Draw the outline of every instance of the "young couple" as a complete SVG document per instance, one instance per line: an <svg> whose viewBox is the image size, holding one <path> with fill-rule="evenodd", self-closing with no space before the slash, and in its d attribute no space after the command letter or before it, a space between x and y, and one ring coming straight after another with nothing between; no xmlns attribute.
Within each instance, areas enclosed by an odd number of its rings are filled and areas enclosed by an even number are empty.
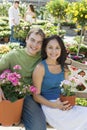
<svg viewBox="0 0 87 130"><path fill-rule="evenodd" d="M36 71L38 67L35 66L41 61L41 48L44 44L45 45L43 41L45 37L45 35L41 29L37 28L32 28L34 29L31 29L26 38L26 47L22 49L13 50L8 53L1 58L0 61L0 73L7 68L12 69L14 65L19 65L23 68L20 71L21 74L25 80L24 81L30 84L32 84L32 74L35 67L37 67L36 68L34 72L33 77L34 79L35 72ZM32 96L28 95L25 98L23 107L22 120L25 126L26 130L36 130L34 129L41 130L46 130L46 124L45 117L40 104L39 104L33 100ZM40 91L42 91L41 93L45 94L43 92L42 90L46 90L44 88L40 89L41 85L41 77L43 78L44 74L44 70L45 72L43 65L45 61L46 64L52 64L54 61L54 59L52 60L53 62L51 63L49 61L49 60L44 61L38 66L42 66L42 75L40 75L40 72L37 74L39 74L40 82L39 81L40 85L38 86L35 84L39 84L33 79L34 83L36 87L39 87L38 91L38 95L36 95L36 98L39 94L40 95ZM61 61L63 57L58 56L61 57L60 58L57 64L56 58L55 61L56 61L54 65L56 68L56 69L50 65L51 69L55 72L60 73L61 71ZM71 64L80 68L87 69L87 65L82 64L77 62L70 59L68 59L66 60L67 64ZM60 108L70 109L71 108L68 104L68 106L64 105L66 103L61 103L60 101ZM0 88L0 101L1 101L5 99L4 93ZM49 55L55 58L55 55L56 54L52 54L47 52L47 53L46 57L42 57L44 59L48 57L48 55ZM59 44L56 50L60 51L60 54L61 56L61 52L62 48L59 43L57 44ZM59 108L59 98L56 102L56 104L54 101L55 107L57 104L57 108ZM63 67L65 59L63 59L62 68L63 70ZM42 55L44 53L42 48ZM42 104L44 103L37 101ZM55 41L57 42L55 38L54 42ZM56 74L54 73L54 75L58 75ZM60 55L59 54L58 54L56 56ZM56 43L52 44L55 45L55 44ZM48 41L47 44L49 43ZM51 46L50 49L52 48ZM65 55L64 57L66 58ZM35 97L34 98L36 101ZM37 76L38 79L38 75ZM52 79L51 81L53 81ZM59 47L61 48L58 48ZM40 70L41 72L41 69ZM49 84L48 85L49 87Z"/></svg>

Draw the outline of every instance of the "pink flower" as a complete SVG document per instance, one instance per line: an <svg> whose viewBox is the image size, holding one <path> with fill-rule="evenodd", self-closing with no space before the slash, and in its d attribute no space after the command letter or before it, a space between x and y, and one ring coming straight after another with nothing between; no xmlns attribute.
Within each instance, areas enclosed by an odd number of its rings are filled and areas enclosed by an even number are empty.
<svg viewBox="0 0 87 130"><path fill-rule="evenodd" d="M14 73L11 73L7 75L7 79L14 85L12 86L17 86L19 81L19 80L15 75Z"/></svg>
<svg viewBox="0 0 87 130"><path fill-rule="evenodd" d="M20 65L17 65L13 67L14 71L12 71L8 69L2 72L2 74L0 76L0 85L3 90L5 94L6 99L8 99L12 101L14 101L21 98L25 96L25 95L31 93L29 94L36 93L36 87L35 89L33 85L29 90L30 85L29 85L25 83L23 78L19 72L18 74L18 70L22 68L21 67Z"/></svg>
<svg viewBox="0 0 87 130"><path fill-rule="evenodd" d="M71 65L71 69L74 71L78 70L76 67L72 66Z"/></svg>
<svg viewBox="0 0 87 130"><path fill-rule="evenodd" d="M21 75L16 72L14 72L13 75L19 79L21 79Z"/></svg>
<svg viewBox="0 0 87 130"><path fill-rule="evenodd" d="M71 77L70 80L71 82L76 83L78 80L78 78L76 77Z"/></svg>
<svg viewBox="0 0 87 130"><path fill-rule="evenodd" d="M30 92L35 93L37 93L37 88L33 86L30 86L29 90L30 88Z"/></svg>
<svg viewBox="0 0 87 130"><path fill-rule="evenodd" d="M4 71L3 72L0 76L0 79L5 79L6 78L8 73L10 73L12 72L8 69Z"/></svg>
<svg viewBox="0 0 87 130"><path fill-rule="evenodd" d="M87 65L87 61L85 61L86 66Z"/></svg>
<svg viewBox="0 0 87 130"><path fill-rule="evenodd" d="M20 70L21 68L21 66L20 65L16 65L12 68L15 70L16 68L16 70Z"/></svg>

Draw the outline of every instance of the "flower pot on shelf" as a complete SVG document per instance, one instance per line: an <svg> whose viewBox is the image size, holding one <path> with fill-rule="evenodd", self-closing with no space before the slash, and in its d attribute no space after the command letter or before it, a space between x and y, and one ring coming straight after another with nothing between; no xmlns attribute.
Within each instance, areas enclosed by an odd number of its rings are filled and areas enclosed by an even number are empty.
<svg viewBox="0 0 87 130"><path fill-rule="evenodd" d="M84 91L86 88L84 84L78 84L76 87L77 90L80 91Z"/></svg>
<svg viewBox="0 0 87 130"><path fill-rule="evenodd" d="M4 37L4 42L7 43L9 42L9 37Z"/></svg>
<svg viewBox="0 0 87 130"><path fill-rule="evenodd" d="M75 101L76 97L75 95L71 96L66 96L62 95L61 94L60 99L62 102L65 101L69 101L70 105L73 106L75 105Z"/></svg>
<svg viewBox="0 0 87 130"><path fill-rule="evenodd" d="M9 100L4 100L1 102L0 103L0 124L4 126L16 125L16 124L20 123L22 110L24 98L23 98L21 99L20 99L14 102L10 102Z"/></svg>
<svg viewBox="0 0 87 130"><path fill-rule="evenodd" d="M84 54L75 55L77 54L69 54L68 57L74 60L78 60L76 61L81 60L86 57L85 56Z"/></svg>
<svg viewBox="0 0 87 130"><path fill-rule="evenodd" d="M78 75L82 76L83 77L86 75L85 70L84 72L83 70L79 72Z"/></svg>

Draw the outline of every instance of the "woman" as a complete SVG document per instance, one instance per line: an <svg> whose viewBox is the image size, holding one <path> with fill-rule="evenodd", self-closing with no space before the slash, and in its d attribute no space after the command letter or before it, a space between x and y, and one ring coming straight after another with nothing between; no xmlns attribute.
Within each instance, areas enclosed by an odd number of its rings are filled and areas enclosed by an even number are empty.
<svg viewBox="0 0 87 130"><path fill-rule="evenodd" d="M29 4L28 8L25 15L25 21L30 22L28 23L32 24L36 22L36 14L34 8L35 7L31 4Z"/></svg>
<svg viewBox="0 0 87 130"><path fill-rule="evenodd" d="M56 129L59 130L86 130L87 128L87 118L86 116L87 112L87 108L78 106L71 107L68 101L64 102L61 102L59 98L61 93L60 86L61 81L68 78L68 70L65 65L66 55L66 50L63 42L59 36L55 35L45 39L43 44L42 47L42 57L43 61L39 64L36 67L33 73L33 83L37 88L37 94L34 94L33 96L35 101L41 104L43 110L46 117L47 122Z"/></svg>

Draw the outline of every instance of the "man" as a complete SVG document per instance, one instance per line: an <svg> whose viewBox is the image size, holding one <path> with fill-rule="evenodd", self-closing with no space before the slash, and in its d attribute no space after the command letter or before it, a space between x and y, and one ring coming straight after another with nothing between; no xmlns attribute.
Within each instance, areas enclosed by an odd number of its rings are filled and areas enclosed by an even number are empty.
<svg viewBox="0 0 87 130"><path fill-rule="evenodd" d="M4 56L0 59L0 73L4 70L8 68L12 70L13 66L16 65L20 65L22 69L20 70L20 74L21 74L23 78L25 83L32 84L32 73L36 65L41 61L41 57L40 52L42 43L45 36L42 30L37 28L33 29L31 29L28 35L27 34L26 43L26 47L22 49L14 50L10 52ZM27 95L24 102L23 109L22 120L25 126L26 130L46 130L46 124L45 117L39 104L38 104L33 100L32 96L28 95ZM1 101L6 98L5 97L4 94L0 88L0 101Z"/></svg>
<svg viewBox="0 0 87 130"><path fill-rule="evenodd" d="M9 18L9 23L11 30L10 42L18 42L16 38L14 38L14 26L18 25L20 22L20 14L18 6L19 8L19 0L14 0L14 2L12 6L10 7L8 12Z"/></svg>

